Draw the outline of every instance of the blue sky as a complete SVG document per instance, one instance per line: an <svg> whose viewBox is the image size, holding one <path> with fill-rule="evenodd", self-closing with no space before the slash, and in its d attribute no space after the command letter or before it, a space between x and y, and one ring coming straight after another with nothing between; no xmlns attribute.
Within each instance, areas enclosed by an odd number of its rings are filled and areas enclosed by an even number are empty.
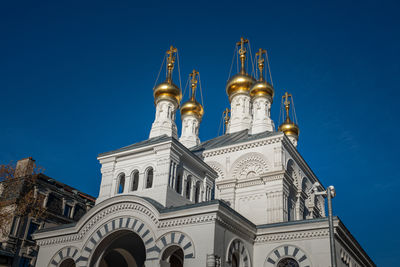
<svg viewBox="0 0 400 267"><path fill-rule="evenodd" d="M0 162L7 163L31 155L45 170L46 174L97 197L100 180L100 166L96 159L97 154L147 139L154 116L152 89L166 49L172 44L179 49L183 85L193 67L200 71L204 98L205 112L200 131L201 140L216 137L222 112L229 104L225 91L235 42L242 36L249 38L254 51L260 47L268 50L276 95L272 110L273 119L278 122L281 95L287 90L294 95L298 120L301 131L298 149L325 186L332 184L337 188L337 196L334 200L334 213L339 216L368 253L379 266L394 266L397 262L400 216L395 207L397 190L400 186L397 158L399 124L397 116L400 84L399 55L400 40L398 11L400 6L394 1L263 1L179 2L89 1L3 1L0 5L0 112L2 119L0 130Z"/></svg>

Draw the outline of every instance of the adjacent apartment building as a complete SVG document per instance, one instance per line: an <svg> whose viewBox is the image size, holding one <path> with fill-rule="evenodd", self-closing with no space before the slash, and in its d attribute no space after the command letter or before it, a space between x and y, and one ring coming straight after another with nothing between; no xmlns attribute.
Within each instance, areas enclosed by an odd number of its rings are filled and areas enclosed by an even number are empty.
<svg viewBox="0 0 400 267"><path fill-rule="evenodd" d="M0 211L2 214L0 221L0 225L2 229L0 232L0 267L7 266L19 266L24 267L35 266L38 247L32 238L32 234L37 230L64 224L70 224L79 220L94 204L95 198L76 189L40 173L34 175L35 161L30 157L18 161L12 179L6 179L0 183Z"/></svg>

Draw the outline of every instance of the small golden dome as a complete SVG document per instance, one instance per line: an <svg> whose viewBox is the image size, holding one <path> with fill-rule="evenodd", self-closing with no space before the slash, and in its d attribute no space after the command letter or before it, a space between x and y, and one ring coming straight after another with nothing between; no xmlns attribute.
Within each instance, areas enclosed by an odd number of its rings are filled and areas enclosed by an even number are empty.
<svg viewBox="0 0 400 267"><path fill-rule="evenodd" d="M167 99L170 100L175 101L178 107L182 97L180 89L174 83L166 81L157 85L153 90L154 100L155 98L155 103L157 103L161 100Z"/></svg>
<svg viewBox="0 0 400 267"><path fill-rule="evenodd" d="M292 136L298 139L299 133L300 131L298 125L297 125L288 118L290 117L287 117L285 121L279 126L278 130L283 132L284 133L288 136Z"/></svg>
<svg viewBox="0 0 400 267"><path fill-rule="evenodd" d="M258 96L270 97L272 101L274 94L274 90L272 86L272 85L265 81L257 81L250 89L250 96L253 98L260 97Z"/></svg>
<svg viewBox="0 0 400 267"><path fill-rule="evenodd" d="M226 91L229 97L230 102L234 95L241 94L241 93L248 94L251 87L255 82L256 80L252 77L249 75L245 73L238 73L228 80L226 87Z"/></svg>
<svg viewBox="0 0 400 267"><path fill-rule="evenodd" d="M193 115L200 119L201 120L204 113L204 110L201 104L196 101L196 100L192 98L183 104L180 111L181 113L181 117L183 117L187 115Z"/></svg>

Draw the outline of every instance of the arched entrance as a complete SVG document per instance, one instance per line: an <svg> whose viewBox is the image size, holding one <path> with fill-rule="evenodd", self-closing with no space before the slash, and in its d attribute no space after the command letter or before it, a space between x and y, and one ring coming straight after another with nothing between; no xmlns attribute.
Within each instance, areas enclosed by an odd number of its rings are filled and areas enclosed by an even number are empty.
<svg viewBox="0 0 400 267"><path fill-rule="evenodd" d="M98 246L93 254L91 260L90 267L110 267L114 266L121 267L143 267L146 259L146 253L145 246L142 240L138 235L131 231L127 230L120 230L110 235L103 240Z"/></svg>
<svg viewBox="0 0 400 267"><path fill-rule="evenodd" d="M160 262L160 266L163 267L183 267L184 261L184 253L182 249L182 248L176 245L173 245L167 248L166 248L162 255L162 257Z"/></svg>

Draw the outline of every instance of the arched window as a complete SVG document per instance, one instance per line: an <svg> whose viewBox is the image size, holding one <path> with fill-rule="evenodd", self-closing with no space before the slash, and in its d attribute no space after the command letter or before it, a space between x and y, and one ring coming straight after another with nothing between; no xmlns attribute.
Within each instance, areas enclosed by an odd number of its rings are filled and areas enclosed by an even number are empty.
<svg viewBox="0 0 400 267"><path fill-rule="evenodd" d="M200 182L198 182L200 181L196 182L195 191L195 197L194 195L195 199L195 203L198 203L200 199Z"/></svg>
<svg viewBox="0 0 400 267"><path fill-rule="evenodd" d="M176 182L176 192L180 194L181 194L182 188L182 179L180 173L177 177Z"/></svg>
<svg viewBox="0 0 400 267"><path fill-rule="evenodd" d="M191 176L189 176L187 177L186 186L186 198L189 199L190 199L191 193L191 185L192 181Z"/></svg>
<svg viewBox="0 0 400 267"><path fill-rule="evenodd" d="M299 267L299 264L295 259L291 258L284 258L278 262L277 267Z"/></svg>
<svg viewBox="0 0 400 267"><path fill-rule="evenodd" d="M235 253L233 253L232 256L232 262L231 266L234 267L239 267L239 257L237 252Z"/></svg>
<svg viewBox="0 0 400 267"><path fill-rule="evenodd" d="M185 266L184 265L184 254L183 250L179 246L173 245L165 249L165 250L161 258L161 266L181 267Z"/></svg>
<svg viewBox="0 0 400 267"><path fill-rule="evenodd" d="M67 259L66 259L63 261L62 262L59 266L62 267L75 267L76 265L75 266L75 261L73 259L69 258Z"/></svg>
<svg viewBox="0 0 400 267"><path fill-rule="evenodd" d="M117 191L118 194L120 194L124 192L125 182L125 174L121 174L119 177Z"/></svg>
<svg viewBox="0 0 400 267"><path fill-rule="evenodd" d="M137 191L138 189L139 177L139 173L138 171L134 171L132 177L132 182L131 191Z"/></svg>
<svg viewBox="0 0 400 267"><path fill-rule="evenodd" d="M149 169L148 169L146 177L146 188L151 188L153 184L153 169L151 168Z"/></svg>

